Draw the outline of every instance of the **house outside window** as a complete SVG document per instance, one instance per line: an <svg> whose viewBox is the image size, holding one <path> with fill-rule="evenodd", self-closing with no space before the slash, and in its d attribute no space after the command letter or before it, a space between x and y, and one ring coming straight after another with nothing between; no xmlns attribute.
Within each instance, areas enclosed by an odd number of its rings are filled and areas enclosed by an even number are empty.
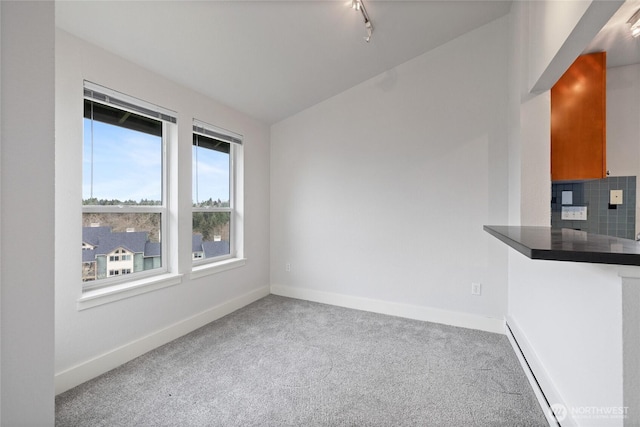
<svg viewBox="0 0 640 427"><path fill-rule="evenodd" d="M192 258L194 265L199 265L236 257L236 232L238 226L236 204L236 191L238 185L236 163L239 151L242 150L242 136L199 121L194 120L193 129L192 156L192 202L193 206L192 217Z"/></svg>
<svg viewBox="0 0 640 427"><path fill-rule="evenodd" d="M122 282L122 274L133 275L126 280L167 272L168 252L163 236L167 235L168 199L166 178L168 160L165 154L168 143L169 127L175 126L176 120L173 112L86 81L84 91L84 110L82 230L82 278L85 290Z"/></svg>

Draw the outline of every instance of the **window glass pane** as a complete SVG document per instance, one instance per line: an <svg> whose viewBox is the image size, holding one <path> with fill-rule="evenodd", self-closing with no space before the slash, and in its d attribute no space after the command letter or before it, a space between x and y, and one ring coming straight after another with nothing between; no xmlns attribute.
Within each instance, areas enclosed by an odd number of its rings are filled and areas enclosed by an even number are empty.
<svg viewBox="0 0 640 427"><path fill-rule="evenodd" d="M82 252L82 280L86 282L124 274L134 273L162 267L161 240L161 213L83 213Z"/></svg>
<svg viewBox="0 0 640 427"><path fill-rule="evenodd" d="M194 207L214 206L219 207L226 207L230 206L230 144L210 138L194 134L193 139L193 147L192 151L193 159L192 176L193 190L193 203Z"/></svg>
<svg viewBox="0 0 640 427"><path fill-rule="evenodd" d="M230 220L231 214L228 212L193 212L193 219L192 254L192 259L213 258L228 255L230 254Z"/></svg>
<svg viewBox="0 0 640 427"><path fill-rule="evenodd" d="M162 205L162 127L161 122L85 100L83 163L83 205L115 205L120 204L143 205Z"/></svg>

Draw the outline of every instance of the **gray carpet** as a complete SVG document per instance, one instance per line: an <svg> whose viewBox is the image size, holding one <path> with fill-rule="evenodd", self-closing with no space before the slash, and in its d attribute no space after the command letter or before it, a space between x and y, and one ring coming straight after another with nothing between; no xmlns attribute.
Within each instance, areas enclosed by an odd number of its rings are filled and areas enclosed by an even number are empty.
<svg viewBox="0 0 640 427"><path fill-rule="evenodd" d="M56 426L66 426L546 426L545 418L506 337L501 335L371 313L280 297L271 295L56 397Z"/></svg>

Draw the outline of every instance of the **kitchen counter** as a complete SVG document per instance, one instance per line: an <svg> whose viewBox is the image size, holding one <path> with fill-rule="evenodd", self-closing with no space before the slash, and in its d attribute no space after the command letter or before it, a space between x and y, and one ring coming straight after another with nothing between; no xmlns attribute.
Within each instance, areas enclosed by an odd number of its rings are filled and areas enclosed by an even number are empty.
<svg viewBox="0 0 640 427"><path fill-rule="evenodd" d="M640 266L640 243L632 240L590 233L568 229L553 229L549 227L523 226L502 226L484 225L484 230L519 252L532 259L563 261Z"/></svg>

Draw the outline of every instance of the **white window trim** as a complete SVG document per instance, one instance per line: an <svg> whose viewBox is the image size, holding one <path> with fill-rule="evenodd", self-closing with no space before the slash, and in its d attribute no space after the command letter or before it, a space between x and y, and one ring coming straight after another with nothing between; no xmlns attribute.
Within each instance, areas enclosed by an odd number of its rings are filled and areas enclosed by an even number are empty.
<svg viewBox="0 0 640 427"><path fill-rule="evenodd" d="M238 210L238 200L242 191L238 183L240 179L238 166L240 154L243 149L243 136L234 132L194 119L192 133L219 140L230 144L230 203L230 207L206 207L202 208L192 207L190 213L199 212L230 212L230 254L213 258L192 259L192 270L189 278L194 279L240 267L246 265L246 260L242 256L242 245L239 241L243 234L241 229L243 226L240 221L240 214Z"/></svg>
<svg viewBox="0 0 640 427"><path fill-rule="evenodd" d="M180 284L182 281L182 275L169 273L136 280L130 280L110 286L84 291L77 302L77 309L79 311L98 306L117 301L160 289Z"/></svg>
<svg viewBox="0 0 640 427"><path fill-rule="evenodd" d="M82 296L78 302L78 310L85 296L91 300L91 295L110 294L112 289L115 293L120 293L123 289L145 287L139 284L154 283L156 278L162 283L164 277L173 275L170 270L171 261L170 257L174 255L169 230L170 213L169 172L171 165L169 155L169 146L172 142L173 128L177 122L177 113L173 111L127 95L85 80L83 100L89 100L153 119L162 122L162 205L140 206L119 205L115 206L100 206L92 205L82 206L82 213L159 213L161 217L161 267L156 269L144 271L123 275L113 276L90 282L82 282ZM135 293L136 294L151 291L158 287Z"/></svg>
<svg viewBox="0 0 640 427"><path fill-rule="evenodd" d="M191 272L189 277L191 280L196 279L241 267L246 265L246 258L238 258L236 257L215 262L211 262L207 264L203 265L194 265Z"/></svg>

